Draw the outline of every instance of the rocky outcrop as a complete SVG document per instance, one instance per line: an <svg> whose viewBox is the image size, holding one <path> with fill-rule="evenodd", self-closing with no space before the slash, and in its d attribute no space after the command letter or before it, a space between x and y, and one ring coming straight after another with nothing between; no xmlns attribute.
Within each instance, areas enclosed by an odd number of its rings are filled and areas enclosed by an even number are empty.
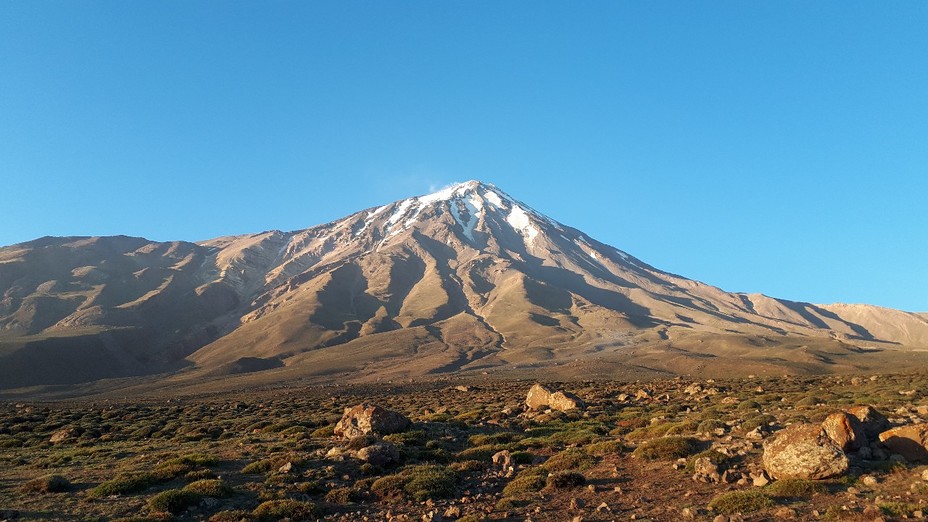
<svg viewBox="0 0 928 522"><path fill-rule="evenodd" d="M549 408L554 410L563 411L567 411L577 409L582 409L584 405L583 401L569 392L553 391L549 388L540 384L535 384L529 391L526 398L526 405L533 410L537 410Z"/></svg>
<svg viewBox="0 0 928 522"><path fill-rule="evenodd" d="M903 456L908 462L928 462L928 423L922 423L890 429L884 432L879 435L879 440L893 452Z"/></svg>
<svg viewBox="0 0 928 522"><path fill-rule="evenodd" d="M863 426L864 432L869 441L875 441L881 433L891 428L891 425L886 417L870 405L854 406L845 411L857 418Z"/></svg>
<svg viewBox="0 0 928 522"><path fill-rule="evenodd" d="M403 431L409 427L410 423L409 419L397 412L379 406L363 403L346 409L341 419L334 428L334 435L347 439L369 434L384 435Z"/></svg>
<svg viewBox="0 0 928 522"><path fill-rule="evenodd" d="M855 451L868 444L868 439L865 433L864 425L856 416L843 412L838 412L830 415L823 421L822 426L829 438L839 447L846 452Z"/></svg>
<svg viewBox="0 0 928 522"><path fill-rule="evenodd" d="M841 475L847 470L849 462L843 450L829 438L822 426L818 424L794 424L778 432L764 443L763 464L768 474L777 479L797 478L806 479L824 479Z"/></svg>

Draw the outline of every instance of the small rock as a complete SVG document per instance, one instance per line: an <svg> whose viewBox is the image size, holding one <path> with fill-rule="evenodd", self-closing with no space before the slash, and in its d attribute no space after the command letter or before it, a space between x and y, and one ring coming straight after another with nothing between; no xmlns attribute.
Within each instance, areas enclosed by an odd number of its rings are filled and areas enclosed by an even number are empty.
<svg viewBox="0 0 928 522"><path fill-rule="evenodd" d="M877 485L879 482L877 478L871 475L865 475L860 477L860 482L867 486L871 487Z"/></svg>
<svg viewBox="0 0 928 522"><path fill-rule="evenodd" d="M461 511L459 507L455 506L449 506L443 514L444 517L449 518L461 518Z"/></svg>
<svg viewBox="0 0 928 522"><path fill-rule="evenodd" d="M277 471L278 473L283 474L288 474L293 470L294 466L292 462L286 462L286 463L279 467Z"/></svg>
<svg viewBox="0 0 928 522"><path fill-rule="evenodd" d="M398 463L400 459L400 453L397 447L393 443L382 441L360 449L357 453L357 458L362 461L367 462L375 466L383 467L393 464Z"/></svg>
<svg viewBox="0 0 928 522"><path fill-rule="evenodd" d="M424 522L442 522L443 520L442 516L438 514L438 513L434 511L430 511L422 516L421 520Z"/></svg>
<svg viewBox="0 0 928 522"><path fill-rule="evenodd" d="M750 478L751 476L753 486L758 487L763 487L767 485L770 481L765 472L762 469L760 472L754 473L750 473Z"/></svg>
<svg viewBox="0 0 928 522"><path fill-rule="evenodd" d="M597 512L611 512L611 510L609 506L606 502L602 502L596 509Z"/></svg>
<svg viewBox="0 0 928 522"><path fill-rule="evenodd" d="M502 450L492 455L492 460L493 464L498 466L504 469L510 468L512 464L511 453L509 450Z"/></svg>

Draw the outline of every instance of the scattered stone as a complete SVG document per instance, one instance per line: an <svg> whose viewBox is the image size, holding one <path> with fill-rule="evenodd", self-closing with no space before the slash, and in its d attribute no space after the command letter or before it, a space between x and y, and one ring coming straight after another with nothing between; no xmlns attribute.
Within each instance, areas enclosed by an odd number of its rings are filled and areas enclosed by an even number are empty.
<svg viewBox="0 0 928 522"><path fill-rule="evenodd" d="M762 470L759 472L754 472L750 473L750 477L752 481L753 486L758 487L763 487L770 483L770 481L765 472Z"/></svg>
<svg viewBox="0 0 928 522"><path fill-rule="evenodd" d="M467 393L472 392L476 389L472 386L468 385L459 385L454 387L454 389L458 391L464 392Z"/></svg>
<svg viewBox="0 0 928 522"><path fill-rule="evenodd" d="M693 480L710 483L716 483L720 482L721 478L719 471L718 466L711 461L708 457L700 457L694 461L694 471Z"/></svg>
<svg viewBox="0 0 928 522"><path fill-rule="evenodd" d="M444 517L449 518L461 518L461 511L459 507L455 506L449 506L443 514Z"/></svg>
<svg viewBox="0 0 928 522"><path fill-rule="evenodd" d="M357 458L362 461L367 462L375 466L383 467L398 463L400 460L400 453L397 447L393 443L382 441L360 449L357 453Z"/></svg>
<svg viewBox="0 0 928 522"><path fill-rule="evenodd" d="M336 425L334 429L335 435L347 439L362 435L371 434L384 435L403 431L409 427L410 423L409 419L399 413L379 406L366 403L346 409L341 420Z"/></svg>
<svg viewBox="0 0 928 522"><path fill-rule="evenodd" d="M823 421L822 426L829 438L834 441L844 452L855 451L868 444L866 435L863 423L856 416L843 412L838 412L830 415Z"/></svg>
<svg viewBox="0 0 928 522"><path fill-rule="evenodd" d="M648 390L644 389L640 389L636 392L635 399L640 401L650 399L652 396L650 392Z"/></svg>
<svg viewBox="0 0 928 522"><path fill-rule="evenodd" d="M76 438L78 434L76 428L67 428L56 431L52 434L49 440L50 444L57 444Z"/></svg>
<svg viewBox="0 0 928 522"><path fill-rule="evenodd" d="M699 393L703 391L703 386L698 383L692 383L684 389L684 393L690 395L694 395Z"/></svg>
<svg viewBox="0 0 928 522"><path fill-rule="evenodd" d="M770 476L777 479L793 478L812 479L822 479L834 477L842 474L847 470L849 462L845 454L827 435L821 425L797 423L777 432L774 438L765 441L764 446L763 461L765 469Z"/></svg>
<svg viewBox="0 0 928 522"><path fill-rule="evenodd" d="M569 392L553 391L549 388L540 384L535 384L528 392L525 403L531 410L538 410L546 408L561 411L567 411L577 409L582 409L584 405L583 401Z"/></svg>
<svg viewBox="0 0 928 522"><path fill-rule="evenodd" d="M502 450L492 455L492 460L493 464L498 466L503 469L507 469L512 466L512 461L511 452L508 450Z"/></svg>
<svg viewBox="0 0 928 522"><path fill-rule="evenodd" d="M777 520L788 520L797 518L797 514L796 510L785 506L778 509L774 512L774 518Z"/></svg>
<svg viewBox="0 0 928 522"><path fill-rule="evenodd" d="M868 440L874 441L878 438L879 434L891 428L891 426L887 418L870 405L863 405L850 408L846 412L856 417L863 424L864 432Z"/></svg>
<svg viewBox="0 0 928 522"><path fill-rule="evenodd" d="M928 424L924 423L905 426L896 428L885 431L879 435L879 440L893 452L900 455L910 462L928 462Z"/></svg>
<svg viewBox="0 0 928 522"><path fill-rule="evenodd" d="M879 482L877 478L871 475L865 475L860 477L860 482L867 486L871 487L877 485Z"/></svg>
<svg viewBox="0 0 928 522"><path fill-rule="evenodd" d="M294 467L293 463L288 461L284 464L278 468L277 472L281 474L288 474L292 472L294 468Z"/></svg>

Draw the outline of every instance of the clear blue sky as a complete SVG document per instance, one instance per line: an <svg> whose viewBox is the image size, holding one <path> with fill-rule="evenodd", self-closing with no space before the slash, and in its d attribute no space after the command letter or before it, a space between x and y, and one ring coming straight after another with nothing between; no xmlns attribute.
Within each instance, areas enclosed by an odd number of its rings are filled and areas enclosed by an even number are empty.
<svg viewBox="0 0 928 522"><path fill-rule="evenodd" d="M922 1L590 2L344 2L55 1L7 0L0 5L0 245L47 235L133 234L159 240L192 240L271 229L296 230L453 182L474 179L491 182L542 212L663 269L725 288L813 302L862 302L928 312L928 3Z"/></svg>

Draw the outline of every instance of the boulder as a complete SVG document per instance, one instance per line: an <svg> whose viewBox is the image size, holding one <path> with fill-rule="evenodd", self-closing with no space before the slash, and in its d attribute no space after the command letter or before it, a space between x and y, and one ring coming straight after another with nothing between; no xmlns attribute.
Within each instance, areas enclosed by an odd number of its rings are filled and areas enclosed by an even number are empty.
<svg viewBox="0 0 928 522"><path fill-rule="evenodd" d="M811 424L799 423L790 426L778 432L764 443L763 463L765 469L770 476L777 479L799 478L804 479L824 479L841 475L847 470L849 462L843 450L830 439L820 424Z"/></svg>
<svg viewBox="0 0 928 522"><path fill-rule="evenodd" d="M886 417L871 406L867 405L863 405L850 408L845 411L855 417L862 423L865 435L869 440L873 441L877 439L879 434L891 428L891 425Z"/></svg>
<svg viewBox="0 0 928 522"><path fill-rule="evenodd" d="M845 452L854 451L866 446L868 442L863 423L856 416L843 412L838 412L830 415L823 421L822 426L829 438L833 441Z"/></svg>
<svg viewBox="0 0 928 522"><path fill-rule="evenodd" d="M362 461L369 463L375 466L384 467L393 464L398 463L400 459L400 454L398 449L394 444L387 442L379 442L358 450L357 454L357 458Z"/></svg>
<svg viewBox="0 0 928 522"><path fill-rule="evenodd" d="M901 455L909 462L928 462L928 423L921 423L894 428L883 432L879 436L879 440L894 453Z"/></svg>
<svg viewBox="0 0 928 522"><path fill-rule="evenodd" d="M346 409L341 420L335 425L334 434L343 438L348 439L367 434L384 435L403 431L409 427L410 423L409 419L397 412L379 406L365 403Z"/></svg>
<svg viewBox="0 0 928 522"><path fill-rule="evenodd" d="M529 409L538 410L548 408L560 411L567 411L575 409L580 409L584 407L583 401L569 392L553 391L549 388L540 384L534 384L528 392L525 402Z"/></svg>

